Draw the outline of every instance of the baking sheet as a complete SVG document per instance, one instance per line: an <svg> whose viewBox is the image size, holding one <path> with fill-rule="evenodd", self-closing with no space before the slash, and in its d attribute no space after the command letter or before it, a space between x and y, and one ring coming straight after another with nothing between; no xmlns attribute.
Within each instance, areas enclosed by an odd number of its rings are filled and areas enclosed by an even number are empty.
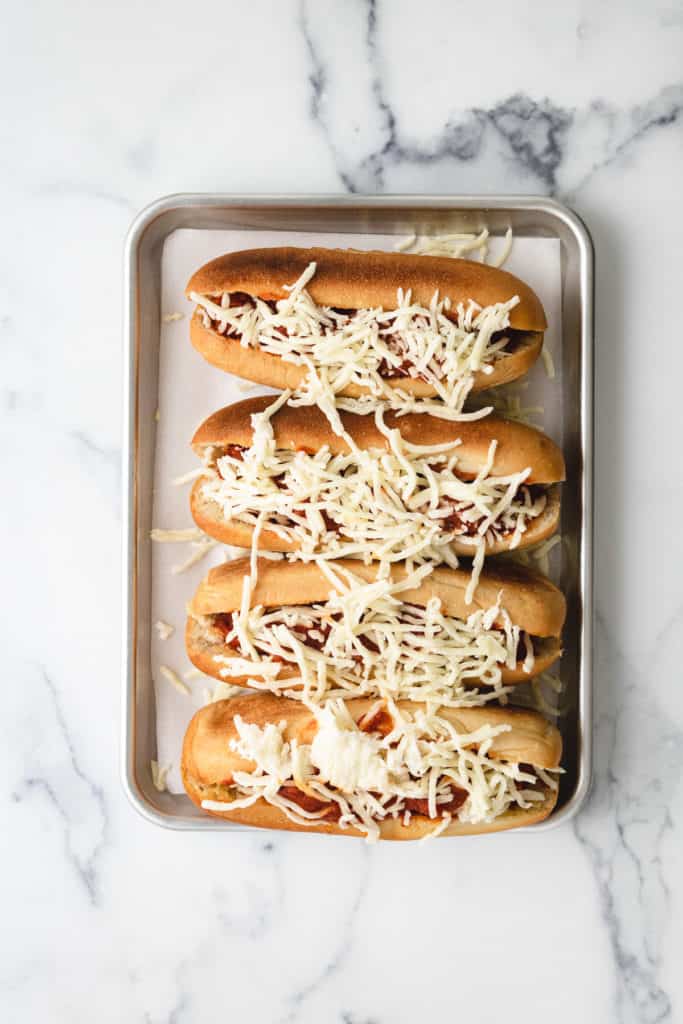
<svg viewBox="0 0 683 1024"><path fill-rule="evenodd" d="M167 238L162 252L158 410L157 417L148 427L156 432L153 509L153 527L165 529L188 529L193 526L188 505L190 483L178 486L172 481L200 465L188 444L196 428L209 414L224 405L270 390L213 369L195 352L189 341L189 321L193 306L183 297L187 280L200 265L221 253L238 249L284 244L394 250L397 236L241 230L213 231L178 229ZM184 650L185 605L210 567L238 553L217 544L196 566L175 575L172 569L186 561L195 550L190 543L157 543L152 546L151 622L163 621L175 627L172 635L163 641L153 627L150 654L156 702L157 760L168 772L165 783L171 793L183 793L178 766L183 735L191 715L212 695L216 681L208 677L183 679L190 694L181 693L159 671L163 664L182 678L191 667ZM501 390L519 395L523 406L543 409L529 416L562 446L563 413L560 369L562 365L560 240L555 238L518 238L504 267L532 285L543 303L549 323L545 343L557 369L557 376L550 380L541 359L524 380ZM562 552L558 545L551 560L551 578L559 580ZM504 242L498 238L490 240L490 258L494 257Z"/></svg>

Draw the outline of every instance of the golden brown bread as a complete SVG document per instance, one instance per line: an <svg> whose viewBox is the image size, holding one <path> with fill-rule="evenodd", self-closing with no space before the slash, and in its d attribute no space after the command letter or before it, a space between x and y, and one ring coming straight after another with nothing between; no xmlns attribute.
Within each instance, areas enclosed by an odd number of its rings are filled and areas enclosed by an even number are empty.
<svg viewBox="0 0 683 1024"><path fill-rule="evenodd" d="M391 429L397 428L406 442L428 446L458 440L458 470L464 476L475 476L486 460L492 439L498 441L492 468L492 476L507 476L531 467L527 484L553 484L565 478L565 466L562 452L552 440L535 428L496 416L489 416L480 420L455 423L424 414L411 414L401 417L389 413L384 420ZM276 443L282 449L318 451L325 444L336 454L350 451L346 442L332 430L326 417L317 407L294 407L285 404L271 419ZM253 437L251 415L263 412L272 402L272 396L256 396L216 411L199 426L192 440L193 449L202 458L208 448L234 444L250 447ZM192 488L190 502L192 516L199 527L223 543L246 548L251 546L252 527L236 521L225 521L218 505L202 496L202 480L197 480ZM553 535L559 523L560 509L559 488L550 487L544 513L529 522L518 546L522 550ZM360 448L387 450L390 442L377 427L373 416L341 413L344 427ZM259 537L262 550L289 552L296 550L296 544L265 528ZM465 539L455 538L450 545L458 555L473 555L473 544ZM509 550L510 540L504 537L487 544L487 554L492 555Z"/></svg>
<svg viewBox="0 0 683 1024"><path fill-rule="evenodd" d="M192 719L185 735L181 763L181 773L186 792L199 808L204 800L227 801L229 785L235 772L252 770L253 765L230 749L229 741L237 736L233 718L238 715L246 722L264 726L270 722L285 722L285 740L297 738L300 744L310 743L318 727L314 716L304 704L267 694L252 694L210 704L199 710ZM543 768L555 768L559 765L562 744L558 730L533 711L488 707L463 709L442 708L439 713L453 724L458 731L473 731L484 724L509 724L512 728L494 739L488 755L516 763L531 763ZM342 829L334 823L303 826L291 822L279 809L260 800L251 807L229 811L208 811L212 815L251 826L355 836L362 836L361 832L353 828ZM545 801L528 810L513 809L489 824L469 825L454 820L442 835L460 835L492 832L535 823L547 817L555 805L556 793L548 789ZM419 839L433 830L436 822L416 813L407 825L389 818L379 824L382 839ZM374 703L371 699L348 700L347 706L354 719L359 721ZM413 711L421 705L398 704Z"/></svg>
<svg viewBox="0 0 683 1024"><path fill-rule="evenodd" d="M402 601L424 607L432 596L441 598L443 613L454 617L465 618L478 609L487 609L494 606L499 596L513 623L536 637L560 636L566 613L565 597L548 579L528 568L509 564L493 566L488 562L483 570L471 604L465 604L465 592L470 579L470 570L438 567L418 586L401 592ZM326 601L334 587L316 563L278 561L258 559L258 577L249 606L278 607L285 605L310 604ZM192 615L203 615L239 610L244 576L249 573L249 558L242 558L213 567L199 586L189 606ZM366 565L360 561L339 558L331 567L345 569L367 582L376 578L377 564ZM397 563L391 566L392 580L406 579L404 564Z"/></svg>
<svg viewBox="0 0 683 1024"><path fill-rule="evenodd" d="M489 608L502 593L502 604L515 624L533 636L535 657L532 672L525 672L521 661L513 668L501 666L501 681L505 686L528 682L551 667L561 654L560 636L566 612L564 595L547 579L527 568L514 566L491 567L487 565L482 574L471 605L464 604L465 591L469 578L469 571L436 568L420 586L402 592L401 600L424 607L431 597L439 596L444 614L465 619L479 608ZM240 609L243 579L250 571L250 560L243 558L214 567L200 584L190 604L185 636L186 651L192 664L205 674L221 679L225 662L214 660L239 656L236 652L221 643L210 641L195 617L234 611ZM259 559L257 580L250 606L272 607L324 603L334 587L315 563L291 562ZM349 571L368 582L376 577L376 565L366 566L361 562L339 559L333 565ZM288 680L299 675L296 666L282 665L276 684L277 689L286 688ZM259 672L253 671L250 677L230 675L230 683L249 687L249 679L259 679ZM397 580L405 577L405 567L396 563L392 568L392 577ZM298 681L290 688L299 690L302 684Z"/></svg>
<svg viewBox="0 0 683 1024"><path fill-rule="evenodd" d="M503 666L501 672L503 685L510 686L527 682L549 669L562 653L559 639L566 612L565 596L541 574L523 566L506 565L483 568L472 604L465 604L465 593L470 573L463 569L435 568L420 586L400 593L403 601L424 606L431 597L440 597L443 613L464 619L479 608L487 608L495 604L499 596L513 623L532 636L535 661L531 672L525 672L520 661L513 669ZM216 654L222 658L239 656L232 648L210 640L195 617L239 610L241 604L243 582L250 569L250 559L241 558L212 568L187 606L189 613L185 630L185 648L190 662L207 675L220 680L224 662L215 662ZM323 571L313 562L275 562L261 557L258 561L258 577L251 601L251 607L259 606L270 608L287 605L324 603L334 588ZM347 559L337 559L333 564L354 573L360 579L368 581L375 579L377 566ZM276 682L278 686L299 675L295 666L283 665ZM390 572L394 580L405 579L405 568L400 564L394 564ZM249 686L249 676L230 676L230 682L242 686ZM259 679L258 672L251 672L251 679Z"/></svg>
<svg viewBox="0 0 683 1024"><path fill-rule="evenodd" d="M510 328L518 333L514 350L496 360L491 375L478 371L474 376L474 392L515 380L528 371L540 354L547 322L540 300L525 283L503 270L468 260L390 253L335 249L281 247L232 252L209 262L194 274L185 291L216 298L226 292L242 292L273 301L288 296L285 286L293 284L314 260L317 272L306 287L316 304L338 308L395 308L397 288L411 289L415 301L428 306L435 292L451 299L452 307L472 299L483 307L518 296L520 301L510 312ZM212 365L258 383L279 388L299 388L306 377L306 369L254 348L243 348L236 339L226 338L203 324L202 317L195 312L190 329L192 344ZM433 396L436 390L427 382L404 377L388 378L387 384L419 397ZM365 389L351 384L340 393L357 398Z"/></svg>
<svg viewBox="0 0 683 1024"><path fill-rule="evenodd" d="M428 446L458 441L458 472L475 476L486 461L491 442L496 439L497 445L491 476L507 476L531 467L527 484L548 484L564 481L565 466L562 452L554 442L539 430L525 424L493 415L475 421L453 422L425 414L409 414L402 417L388 412L384 421L390 429L398 429L403 440L412 444ZM314 452L326 444L334 454L350 452L346 441L333 431L324 413L316 406L292 406L286 403L270 419L276 443L280 449L307 449ZM253 437L251 416L264 411L274 400L272 395L261 395L234 403L215 412L198 427L191 441L194 450L201 458L206 447L233 444L250 447ZM388 439L377 427L374 416L341 412L342 425L360 449L390 450Z"/></svg>
<svg viewBox="0 0 683 1024"><path fill-rule="evenodd" d="M530 287L508 272L479 262L441 257L346 249L272 247L232 252L214 259L199 269L188 282L186 294L196 293L208 296L219 296L226 292L241 292L271 300L287 298L288 289L304 272L312 261L316 263L316 272L306 289L318 305L346 309L376 308L395 309L397 288L411 289L414 302L428 306L437 290L441 298L450 297L452 307L472 299L483 307L518 296L520 301L510 314L510 326L515 330L544 332L547 323L541 302Z"/></svg>

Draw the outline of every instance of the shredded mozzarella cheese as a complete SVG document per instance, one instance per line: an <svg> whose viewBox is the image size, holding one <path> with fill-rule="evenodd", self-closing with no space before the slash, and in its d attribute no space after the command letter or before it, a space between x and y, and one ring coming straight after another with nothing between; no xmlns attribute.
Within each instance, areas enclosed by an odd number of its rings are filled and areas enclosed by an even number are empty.
<svg viewBox="0 0 683 1024"><path fill-rule="evenodd" d="M488 254L489 238L489 230L484 228L477 234L464 232L446 233L435 235L418 236L414 234L411 239L406 239L402 245L400 251L410 251L415 254L456 258L460 258L474 254L480 256L482 262L486 262Z"/></svg>
<svg viewBox="0 0 683 1024"><path fill-rule="evenodd" d="M549 379L555 379L556 374L553 357L550 351L545 345L542 350L542 356L546 373Z"/></svg>
<svg viewBox="0 0 683 1024"><path fill-rule="evenodd" d="M509 691L502 683L502 667L513 668L518 662L518 650L522 645L525 672L531 673L535 661L531 638L512 622L500 603L462 619L444 614L438 598L432 598L425 607L402 603L401 593L420 584L433 569L429 563L418 567L401 582L384 577L368 583L330 560L317 563L330 580L330 596L324 604L243 609L233 614L225 633L216 627L212 615L196 619L207 643L221 646L214 658L224 679L247 677L251 687L318 702L333 696L353 697L371 695L420 701L428 700L451 706L477 706L493 700L504 701ZM284 664L296 671L280 679Z"/></svg>
<svg viewBox="0 0 683 1024"><path fill-rule="evenodd" d="M201 470L195 469L178 476L172 480L172 486L182 486L194 480L201 475Z"/></svg>
<svg viewBox="0 0 683 1024"><path fill-rule="evenodd" d="M313 453L277 448L270 418L288 392L271 409L252 417L253 437L251 446L242 450L239 457L212 446L206 452L206 479L200 486L200 497L217 505L223 518L270 531L293 546L304 560L320 555L330 558L349 557L393 561L415 558L444 561L453 568L459 564L450 544L456 539L470 547L479 570L488 546L504 537L517 547L531 522L545 511L547 496L543 489L534 494L524 485L532 469L504 476L491 476L496 442L492 442L486 461L474 481L458 476L458 442L424 447L403 441L399 430L386 427L381 410L375 412L375 423L389 440L390 450L359 449L347 433L350 453L333 454L326 445Z"/></svg>
<svg viewBox="0 0 683 1024"><path fill-rule="evenodd" d="M197 528L179 529L165 529L155 528L150 531L150 537L154 542L171 543L179 543L197 541L201 540L206 537L203 532Z"/></svg>
<svg viewBox="0 0 683 1024"><path fill-rule="evenodd" d="M469 233L456 233L418 236L415 232L399 241L394 247L395 251L404 252L410 251L416 254L460 258L466 256L479 255L482 262L486 262L495 267L502 267L509 257L513 242L512 229L508 228L505 234L501 250L496 258L489 260L489 231L484 228L479 234Z"/></svg>
<svg viewBox="0 0 683 1024"><path fill-rule="evenodd" d="M161 665L159 670L162 677L168 681L176 689L182 694L186 696L190 694L191 690L178 675L178 674L166 665Z"/></svg>
<svg viewBox="0 0 683 1024"><path fill-rule="evenodd" d="M471 419L486 415L486 410L464 413L463 408L477 372L492 373L494 362L506 355L510 312L519 302L518 295L484 308L471 300L452 309L450 300L435 293L428 307L413 302L410 290L397 289L397 307L391 311L378 308L349 311L317 306L305 288L317 269L313 262L289 289L288 296L273 305L255 297L233 306L227 293L220 299L192 292L190 297L201 310L204 325L226 336L238 338L242 347L251 347L307 369L305 380L292 402L298 405L319 405L329 416L334 429L339 429L338 408L367 413L380 401L401 413L427 411L447 419ZM402 377L423 380L433 387L437 398L418 398L388 383L388 379ZM340 397L351 386L364 392L359 398Z"/></svg>
<svg viewBox="0 0 683 1024"><path fill-rule="evenodd" d="M174 576L183 573L192 567L204 558L208 552L216 546L217 541L205 537L204 541L192 542L192 545L195 549L186 560L172 567L171 572Z"/></svg>
<svg viewBox="0 0 683 1024"><path fill-rule="evenodd" d="M335 823L343 829L351 827L362 831L370 842L380 838L379 823L388 818L410 821L407 801L428 800L430 817L437 823L432 836L446 829L454 816L448 808L455 790L463 791L464 801L456 813L458 820L474 824L494 821L512 807L528 808L546 799L547 789L538 787L539 777L547 788L553 775L488 756L494 738L511 727L485 725L471 733L459 732L449 721L428 706L408 711L389 701L387 707L392 719L391 731L383 737L362 731L351 717L345 702L330 701L323 707L311 707L318 726L310 746L285 739L286 723L270 723L263 727L234 718L238 737L230 742L231 749L255 766L250 771L235 771L232 783L234 798L228 801L203 800L204 809L223 811L249 806L261 798L280 809L292 820L305 825L326 820L329 804L336 808ZM318 810L306 810L281 794L280 789L289 782L299 786L324 805Z"/></svg>
<svg viewBox="0 0 683 1024"><path fill-rule="evenodd" d="M158 792L162 792L166 790L166 784L167 776L170 770L170 765L166 766L162 766L155 760L150 760L150 768L153 784L155 788Z"/></svg>
<svg viewBox="0 0 683 1024"><path fill-rule="evenodd" d="M566 715L574 703L570 694L564 694L565 686L561 679L549 673L544 673L531 681L531 692L526 703L554 720L561 718Z"/></svg>
<svg viewBox="0 0 683 1024"><path fill-rule="evenodd" d="M540 544L532 550L531 557L536 564L540 572L547 576L550 572L550 564L549 557L551 552L562 543L562 536L556 533L554 536Z"/></svg>
<svg viewBox="0 0 683 1024"><path fill-rule="evenodd" d="M508 227L504 239L503 246L499 255L490 263L495 267L502 267L507 261L512 249L513 239L511 227Z"/></svg>
<svg viewBox="0 0 683 1024"><path fill-rule="evenodd" d="M487 403L498 413L510 419L533 426L537 425L534 421L544 416L545 410L543 406L526 406L522 404L522 396L521 391L526 388L527 382L515 382L514 391L511 385L504 385L498 388L494 388L487 392L486 397Z"/></svg>
<svg viewBox="0 0 683 1024"><path fill-rule="evenodd" d="M204 674L194 666L182 673L185 680L192 680L200 678L204 676Z"/></svg>

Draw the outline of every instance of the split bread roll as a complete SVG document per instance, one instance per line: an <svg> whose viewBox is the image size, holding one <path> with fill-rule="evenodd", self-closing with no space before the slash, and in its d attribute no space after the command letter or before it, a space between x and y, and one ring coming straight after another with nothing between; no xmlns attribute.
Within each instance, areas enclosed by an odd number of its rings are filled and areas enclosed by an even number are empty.
<svg viewBox="0 0 683 1024"><path fill-rule="evenodd" d="M541 302L528 285L502 269L462 259L337 249L278 247L229 253L206 264L189 280L185 294L198 305L190 327L193 347L213 366L258 383L282 389L301 390L309 373L301 354L310 355L315 368L337 365L319 335L348 334L361 322L372 332L378 325L380 332L362 352L369 378L357 373L353 379L335 384L335 392L349 398L377 392L381 379L387 386L421 399L441 394L435 378L453 387L458 377L469 376L473 392L512 381L526 373L539 356L547 323ZM405 317L390 321L367 311L397 311L398 290L410 293L417 320L417 333L405 330ZM433 340L435 330L444 341L443 358L437 354L426 369L418 362ZM277 302L291 298L293 285L301 280L311 303L276 308ZM419 310L429 312L436 293L447 302L439 327ZM470 336L457 358L452 354L465 335L460 332L454 341L449 321ZM477 320L468 309L472 301L485 312ZM475 345L479 334L485 335L483 351ZM311 349L311 336L319 338ZM497 307L511 303L510 310Z"/></svg>
<svg viewBox="0 0 683 1024"><path fill-rule="evenodd" d="M556 532L560 515L559 482L566 478L562 452L552 440L535 428L496 416L465 422L451 422L425 414L385 415L383 431L374 415L340 414L345 433L358 450L353 452L346 438L335 433L319 408L284 405L268 417L272 396L261 396L236 403L213 414L197 430L191 443L196 454L205 461L212 478L197 479L190 500L192 516L200 529L226 544L249 548L258 512L265 513L259 536L260 549L280 552L331 550L342 556L349 553L378 558L383 541L397 531L400 537L389 553L402 558L430 546L430 558L446 546L458 555L474 555L484 535L486 555L537 544ZM256 468L249 460L256 437L271 429L275 448ZM305 517L312 495L324 518ZM381 508L377 500L377 486L383 485ZM435 504L431 495L434 485L439 493Z"/></svg>
<svg viewBox="0 0 683 1024"><path fill-rule="evenodd" d="M193 802L209 814L249 826L398 840L419 839L437 831L442 835L463 835L498 831L538 823L549 815L557 800L557 781L551 773L559 767L562 741L558 730L533 711L502 708L439 709L438 717L422 705L403 703L388 705L367 699L335 703L321 709L267 694L241 696L207 705L194 715L184 739L181 767L183 784ZM430 772L436 772L432 803L428 797Z"/></svg>
<svg viewBox="0 0 683 1024"><path fill-rule="evenodd" d="M250 574L249 558L225 563L211 570L199 586L187 609L186 648L191 662L204 673L234 684L283 692L307 690L318 695L341 690L347 696L388 691L397 698L477 701L469 687L499 688L528 681L548 669L561 655L560 637L566 614L565 597L549 580L527 568L509 565L484 568L470 604L466 602L470 572L442 567L409 572L402 563L391 566L390 578L377 586L378 564L367 565L357 560L337 560L325 566L312 562L260 559L248 607L262 610L250 620L250 645L245 644L240 626L245 580ZM320 682L321 662L325 662L325 686Z"/></svg>

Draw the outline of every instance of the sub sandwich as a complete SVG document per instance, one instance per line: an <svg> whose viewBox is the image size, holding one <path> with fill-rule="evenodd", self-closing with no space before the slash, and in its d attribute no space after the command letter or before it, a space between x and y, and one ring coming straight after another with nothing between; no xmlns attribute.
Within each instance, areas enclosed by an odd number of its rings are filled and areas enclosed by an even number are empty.
<svg viewBox="0 0 683 1024"><path fill-rule="evenodd" d="M266 694L252 694L208 704L194 715L184 739L181 770L184 787L194 803L211 815L250 826L398 840L499 831L535 823L547 818L556 803L561 749L560 733L536 712L503 708L440 708L438 714L427 705L367 699L330 701L322 708Z"/></svg>
<svg viewBox="0 0 683 1024"><path fill-rule="evenodd" d="M425 564L411 569L402 564L392 565L388 574L378 565L352 560L310 562L244 558L220 565L209 572L188 606L186 649L191 662L204 673L233 684L318 702L333 697L385 696L398 700L434 701L453 706L475 706L506 695L506 687L528 681L548 669L561 655L560 638L566 611L565 597L549 580L529 569L508 565L483 570L471 605L466 603L470 572Z"/></svg>
<svg viewBox="0 0 683 1024"><path fill-rule="evenodd" d="M391 253L282 247L233 252L215 259L194 273L185 293L197 305L191 323L191 342L212 365L257 383L300 392L298 401L319 403L331 412L334 396L351 401L351 409L379 399L405 412L426 401L443 416L459 416L467 394L511 381L525 374L539 356L547 323L542 305L532 289L506 271L468 260Z"/></svg>
<svg viewBox="0 0 683 1024"><path fill-rule="evenodd" d="M319 408L294 407L266 395L233 404L213 414L199 427L192 441L194 452L203 460L207 471L193 486L190 502L194 521L211 536L228 544L250 548L258 530L258 546L264 550L299 553L307 557L319 551L330 557L400 560L417 556L457 564L458 554L478 558L535 544L550 536L558 526L560 510L559 483L565 476L563 453L548 437L530 426L494 416L470 422L450 422L424 414L397 415L376 410L375 415L340 414L344 433L336 434Z"/></svg>

